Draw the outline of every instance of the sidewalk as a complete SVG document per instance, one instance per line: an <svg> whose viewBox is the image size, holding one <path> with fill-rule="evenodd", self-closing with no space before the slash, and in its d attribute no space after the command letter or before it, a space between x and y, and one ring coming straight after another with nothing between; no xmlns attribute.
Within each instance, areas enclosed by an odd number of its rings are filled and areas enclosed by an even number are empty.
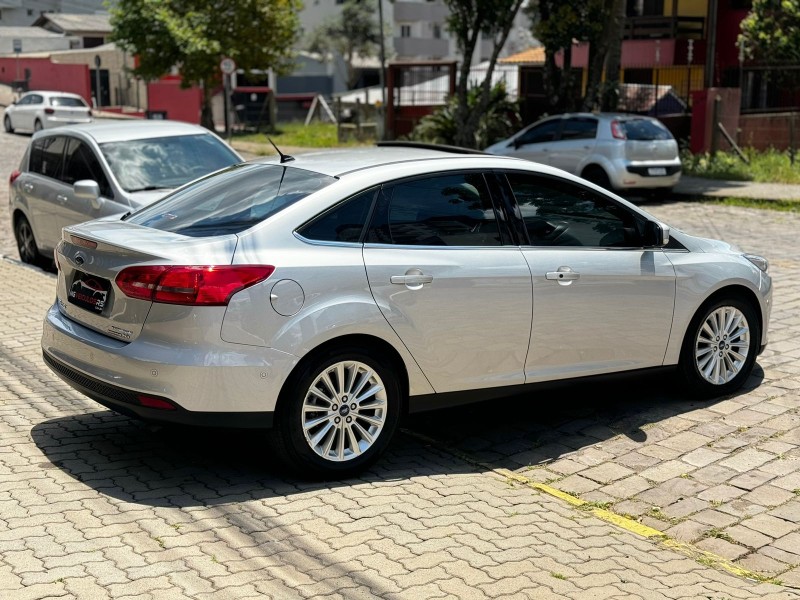
<svg viewBox="0 0 800 600"><path fill-rule="evenodd" d="M707 179L689 176L683 176L678 184L674 189L674 194L697 197L730 198L749 198L763 200L795 200L800 201L800 185L772 183L758 183L750 181L731 181Z"/></svg>

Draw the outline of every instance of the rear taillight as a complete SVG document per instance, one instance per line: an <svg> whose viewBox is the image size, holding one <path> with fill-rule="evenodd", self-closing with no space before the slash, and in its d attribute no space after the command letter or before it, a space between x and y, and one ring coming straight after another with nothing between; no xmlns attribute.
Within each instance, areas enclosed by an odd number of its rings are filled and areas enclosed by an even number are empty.
<svg viewBox="0 0 800 600"><path fill-rule="evenodd" d="M274 267L269 265L178 266L155 265L126 268L118 274L115 280L118 287L126 296L161 303L188 305L225 306L234 294L267 279L274 272Z"/></svg>
<svg viewBox="0 0 800 600"><path fill-rule="evenodd" d="M9 177L9 185L14 183L15 180L21 175L21 171L18 169L14 169L16 170L12 171Z"/></svg>
<svg viewBox="0 0 800 600"><path fill-rule="evenodd" d="M619 139L623 140L627 139L627 138L623 124L617 120L611 120L611 131L612 135L615 139Z"/></svg>
<svg viewBox="0 0 800 600"><path fill-rule="evenodd" d="M55 109L48 107L44 109L44 113L47 114L53 114L55 113Z"/></svg>

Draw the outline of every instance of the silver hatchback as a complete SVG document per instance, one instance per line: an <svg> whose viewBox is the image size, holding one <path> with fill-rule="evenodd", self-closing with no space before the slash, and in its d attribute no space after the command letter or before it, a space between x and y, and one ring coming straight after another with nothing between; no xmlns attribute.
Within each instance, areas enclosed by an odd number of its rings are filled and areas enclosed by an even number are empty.
<svg viewBox="0 0 800 600"><path fill-rule="evenodd" d="M656 118L631 114L607 113L570 113L543 119L525 128L516 134L487 148L488 153L527 159L559 168L588 180L612 191L642 191L653 190L668 191L678 183L682 171L678 145L670 131Z"/></svg>
<svg viewBox="0 0 800 600"><path fill-rule="evenodd" d="M10 215L20 257L24 263L49 264L63 227L96 218L133 211L162 197L172 190L198 177L242 161L241 157L220 138L205 128L183 122L134 120L122 121L106 120L45 130L34 134L19 167L9 177Z"/></svg>
<svg viewBox="0 0 800 600"><path fill-rule="evenodd" d="M387 446L402 414L518 392L531 383L650 368L675 367L693 392L703 396L729 395L744 384L767 340L772 288L766 259L741 252L725 242L694 237L668 227L638 207L581 179L530 161L399 145L317 153L244 163L207 176L124 218L106 218L66 228L58 245L56 299L44 320L42 346L45 362L71 386L113 410L147 420L218 426L271 427L273 453L303 474L339 478L366 468Z"/></svg>

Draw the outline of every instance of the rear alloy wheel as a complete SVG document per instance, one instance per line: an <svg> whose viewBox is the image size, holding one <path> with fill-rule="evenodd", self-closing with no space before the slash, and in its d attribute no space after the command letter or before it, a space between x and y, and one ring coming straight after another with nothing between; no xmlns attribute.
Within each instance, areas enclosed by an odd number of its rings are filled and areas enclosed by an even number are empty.
<svg viewBox="0 0 800 600"><path fill-rule="evenodd" d="M25 216L20 216L15 223L14 231L19 255L22 262L29 264L40 265L42 261L30 224Z"/></svg>
<svg viewBox="0 0 800 600"><path fill-rule="evenodd" d="M294 381L288 384L283 410L278 413L277 431L281 446L280 450L289 464L304 475L327 478L341 478L355 474L372 464L387 447L399 420L400 408L400 389L390 368L361 349L332 353L309 364Z"/></svg>
<svg viewBox="0 0 800 600"><path fill-rule="evenodd" d="M4 118L4 127L6 132L9 133L13 133L14 131L10 118L7 114Z"/></svg>
<svg viewBox="0 0 800 600"><path fill-rule="evenodd" d="M695 316L686 335L681 356L681 368L686 382L692 391L703 397L715 397L732 393L742 386L752 371L760 342L760 330L757 315L750 303L736 298L728 298L701 308Z"/></svg>
<svg viewBox="0 0 800 600"><path fill-rule="evenodd" d="M38 119L36 119L34 123L34 131L37 132L43 129L43 127L41 121Z"/></svg>

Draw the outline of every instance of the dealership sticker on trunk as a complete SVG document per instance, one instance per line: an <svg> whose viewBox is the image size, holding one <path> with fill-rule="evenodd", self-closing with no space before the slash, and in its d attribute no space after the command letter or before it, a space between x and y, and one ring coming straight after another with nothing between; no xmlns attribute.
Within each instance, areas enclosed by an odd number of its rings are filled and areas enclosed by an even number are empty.
<svg viewBox="0 0 800 600"><path fill-rule="evenodd" d="M108 281L104 279L91 276L84 273L77 272L68 294L68 301L80 307L97 313L101 313L105 307L110 285Z"/></svg>

